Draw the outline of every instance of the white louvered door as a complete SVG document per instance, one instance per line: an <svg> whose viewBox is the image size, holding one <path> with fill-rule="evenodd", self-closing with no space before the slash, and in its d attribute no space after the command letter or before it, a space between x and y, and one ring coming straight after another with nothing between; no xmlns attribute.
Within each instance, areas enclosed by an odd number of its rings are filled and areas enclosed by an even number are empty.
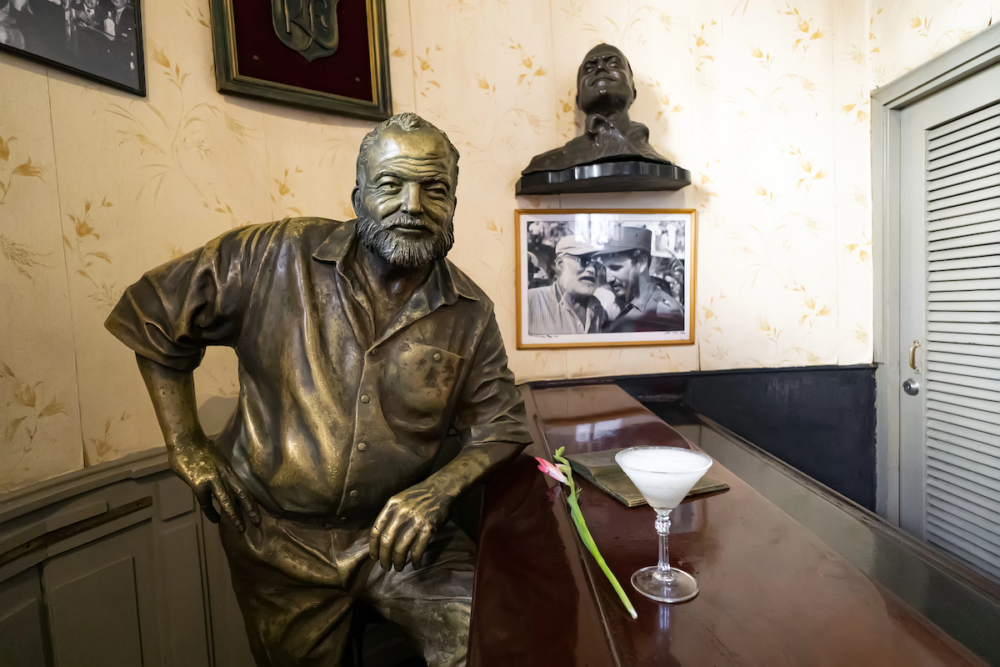
<svg viewBox="0 0 1000 667"><path fill-rule="evenodd" d="M910 381L906 391L900 386L900 515L902 526L996 581L1000 581L1000 67L994 66L932 95L903 112L901 128L901 314L900 321L901 379ZM915 341L920 341L911 358L910 351Z"/></svg>

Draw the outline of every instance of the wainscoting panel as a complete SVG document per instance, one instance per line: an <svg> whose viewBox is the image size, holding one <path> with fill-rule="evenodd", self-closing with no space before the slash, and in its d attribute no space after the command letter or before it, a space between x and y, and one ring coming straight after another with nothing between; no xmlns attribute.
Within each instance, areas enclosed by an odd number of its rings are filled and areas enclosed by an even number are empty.
<svg viewBox="0 0 1000 667"><path fill-rule="evenodd" d="M0 584L0 665L5 667L9 666L15 667L48 664L46 653L46 642L43 631L42 608L42 595L37 568L32 568Z"/></svg>

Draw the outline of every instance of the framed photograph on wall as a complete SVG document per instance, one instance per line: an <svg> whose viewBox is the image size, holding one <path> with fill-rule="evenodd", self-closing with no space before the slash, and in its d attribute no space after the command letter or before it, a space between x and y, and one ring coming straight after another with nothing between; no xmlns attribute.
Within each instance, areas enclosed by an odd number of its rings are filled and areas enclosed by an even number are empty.
<svg viewBox="0 0 1000 667"><path fill-rule="evenodd" d="M385 0L211 0L217 88L221 92L251 97L364 119L383 120L392 116L385 6Z"/></svg>
<svg viewBox="0 0 1000 667"><path fill-rule="evenodd" d="M517 348L540 348L690 344L694 343L696 255L696 210L615 209L573 210L541 209L516 211Z"/></svg>
<svg viewBox="0 0 1000 667"><path fill-rule="evenodd" d="M0 1L0 50L7 51L140 96L146 95L139 0L9 0L4 4Z"/></svg>

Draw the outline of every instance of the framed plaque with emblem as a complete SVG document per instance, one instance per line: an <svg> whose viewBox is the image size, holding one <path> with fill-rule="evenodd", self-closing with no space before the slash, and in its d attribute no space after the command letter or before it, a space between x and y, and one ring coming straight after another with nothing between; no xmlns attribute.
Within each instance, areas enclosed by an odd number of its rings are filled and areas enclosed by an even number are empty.
<svg viewBox="0 0 1000 667"><path fill-rule="evenodd" d="M365 119L382 120L392 116L385 7L385 0L211 0L216 79L218 91Z"/></svg>
<svg viewBox="0 0 1000 667"><path fill-rule="evenodd" d="M517 344L519 349L573 347L694 344L696 232L696 210L608 209L579 210L537 209L516 211L516 234Z"/></svg>

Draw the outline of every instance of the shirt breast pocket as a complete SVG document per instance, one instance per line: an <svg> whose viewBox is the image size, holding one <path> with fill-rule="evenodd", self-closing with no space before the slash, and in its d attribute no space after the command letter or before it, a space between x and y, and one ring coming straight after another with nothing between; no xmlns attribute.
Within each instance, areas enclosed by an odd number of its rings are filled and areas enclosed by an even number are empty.
<svg viewBox="0 0 1000 667"><path fill-rule="evenodd" d="M388 359L381 394L386 419L389 423L416 431L437 431L447 427L442 418L451 405L457 382L465 361L462 356L441 348L415 343L406 343L398 350L392 359Z"/></svg>

